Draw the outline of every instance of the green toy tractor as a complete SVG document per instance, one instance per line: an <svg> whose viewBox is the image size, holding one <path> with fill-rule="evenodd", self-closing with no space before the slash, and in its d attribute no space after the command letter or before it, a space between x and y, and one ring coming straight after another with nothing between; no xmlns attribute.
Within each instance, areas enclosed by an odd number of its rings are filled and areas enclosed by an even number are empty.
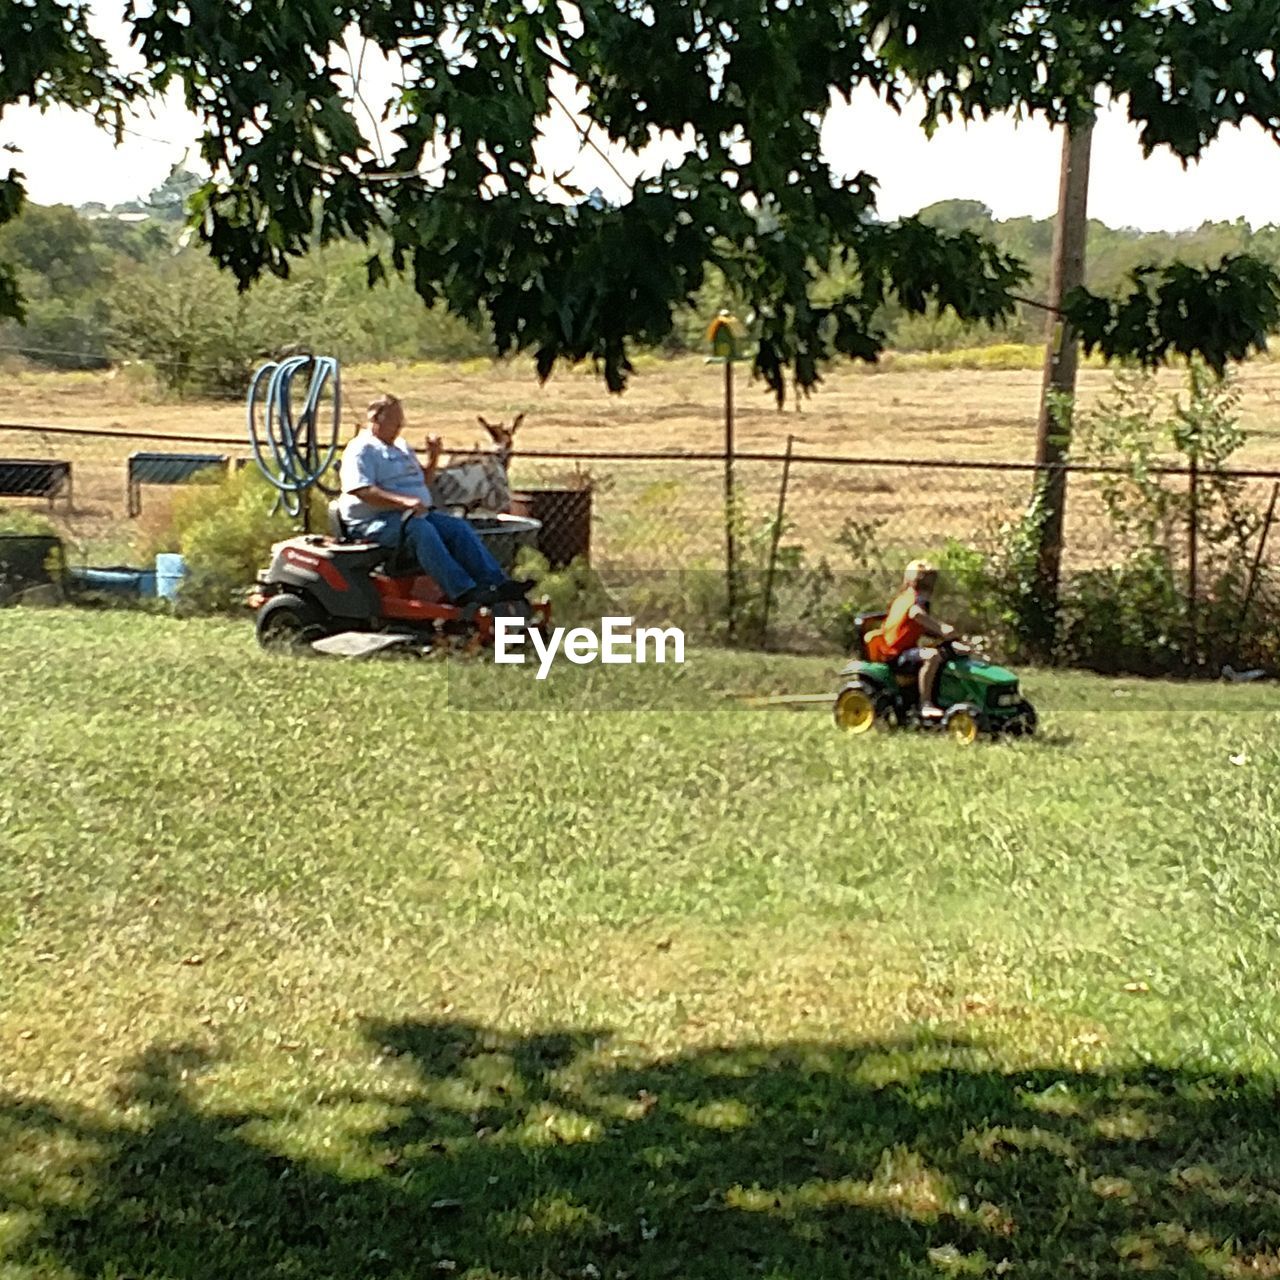
<svg viewBox="0 0 1280 1280"><path fill-rule="evenodd" d="M846 680L837 697L834 712L836 725L849 733L862 734L875 727L935 729L968 746L980 736L1028 736L1036 732L1037 712L1022 695L1016 674L987 660L975 647L955 640L944 641L939 647L947 657L938 680L935 700L945 713L938 719L922 719L919 713L918 668L906 669L893 660L874 660L867 652L867 635L885 619L885 613L858 615L854 660L839 673Z"/></svg>

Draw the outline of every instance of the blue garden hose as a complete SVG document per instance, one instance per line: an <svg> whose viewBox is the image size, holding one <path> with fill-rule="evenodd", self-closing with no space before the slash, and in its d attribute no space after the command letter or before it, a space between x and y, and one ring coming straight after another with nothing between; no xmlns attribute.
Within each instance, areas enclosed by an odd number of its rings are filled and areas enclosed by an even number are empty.
<svg viewBox="0 0 1280 1280"><path fill-rule="evenodd" d="M268 481L279 491L276 508L282 505L293 518L303 512L307 493L314 485L329 494L337 492L321 483L321 478L331 466L339 448L341 399L339 361L331 356L294 355L260 367L252 377L247 399L247 424L249 439L257 465ZM321 428L319 420L321 400L331 380L333 395L332 428ZM310 369L310 382L299 411L295 414L293 382L304 369ZM259 423L265 409L265 420Z"/></svg>

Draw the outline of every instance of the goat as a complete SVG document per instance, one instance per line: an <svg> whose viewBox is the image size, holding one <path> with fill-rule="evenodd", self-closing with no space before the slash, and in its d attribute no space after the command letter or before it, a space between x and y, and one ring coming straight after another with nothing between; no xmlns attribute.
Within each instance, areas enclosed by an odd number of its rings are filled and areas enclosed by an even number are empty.
<svg viewBox="0 0 1280 1280"><path fill-rule="evenodd" d="M477 418L497 447L489 452L477 449L461 453L451 453L449 466L438 468L429 486L434 500L439 507L461 507L464 512L479 511L501 513L509 510L511 503L508 469L515 435L525 416L521 412L509 427L491 423L482 417Z"/></svg>

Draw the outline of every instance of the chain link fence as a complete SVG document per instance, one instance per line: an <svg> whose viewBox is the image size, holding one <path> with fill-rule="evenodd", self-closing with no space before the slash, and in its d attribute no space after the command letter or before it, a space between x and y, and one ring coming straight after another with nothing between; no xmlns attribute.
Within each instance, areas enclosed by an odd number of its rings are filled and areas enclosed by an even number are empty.
<svg viewBox="0 0 1280 1280"><path fill-rule="evenodd" d="M747 454L735 459L732 475L738 537L749 541L781 520L785 544L801 548L808 559L837 558L865 536L893 559L935 554L949 542L984 547L1006 536L1008 526L1024 518L1036 490L1035 464L906 459L793 459L782 494L785 457ZM724 458L719 455L529 454L516 457L510 466L513 488L542 492L540 511L557 524L556 538L568 538L560 523L571 509L590 522L592 564L600 570L669 568L673 562L724 565L726 557ZM1109 516L1107 493L1123 472L1115 469L1067 466L1069 481L1062 554L1063 571L1088 569L1111 563L1134 544ZM1261 519L1280 471L1240 471L1224 473L1240 489L1242 505ZM1167 468L1158 478L1170 495L1173 521L1191 502L1191 473L1184 468Z"/></svg>
<svg viewBox="0 0 1280 1280"><path fill-rule="evenodd" d="M920 555L942 561L953 581L966 586L964 570L977 557L1009 561L1036 489L1034 464L881 458L743 453L733 461L732 540L727 528L725 459L722 454L528 452L511 459L512 510L542 522L536 548L551 571L587 566L595 582L640 616L645 611L748 643L829 648L846 644L853 611L886 603L907 561ZM0 514L25 512L49 520L66 539L72 561L120 563L164 525L177 486L233 470L251 460L246 442L222 437L0 424ZM1114 518L1117 489L1127 478L1119 469L1070 467L1062 555L1063 578L1107 574L1132 559L1143 537ZM1163 537L1193 631L1196 608L1208 607L1223 575L1224 546L1213 542L1193 508L1217 492L1185 470L1171 468L1146 478L1167 496ZM1246 636L1273 599L1280 574L1280 534L1272 538L1267 515L1280 484L1280 472L1238 471L1212 479L1229 485L1248 522L1231 543L1236 568L1231 587ZM962 616L971 603L958 597L943 602ZM731 539L735 573L727 573Z"/></svg>
<svg viewBox="0 0 1280 1280"><path fill-rule="evenodd" d="M726 521L726 481L723 455L523 455L512 462L513 483L543 493L543 511L557 512L557 503L590 504L590 545L575 543L601 582L636 614L649 602L656 622L666 617L752 643L787 647L848 649L857 612L882 608L897 590L905 564L918 556L940 562L945 571L938 609L967 630L1005 625L1016 639L1018 598L1034 588L1033 504L1039 476L1034 464L965 462L939 459L852 459L746 454L733 459L731 522ZM1159 640L1162 670L1280 658L1280 536L1271 537L1280 472L1242 470L1208 476L1172 466L1141 477L1147 503L1162 513L1158 526L1135 519L1126 503L1132 475L1119 468L1070 466L1060 569L1064 590L1089 615L1061 620L1078 649L1110 648L1111 653L1088 653L1091 664L1142 665L1142 647ZM1230 490L1233 525L1208 510L1222 490ZM557 526L550 542L563 557L564 535Z"/></svg>

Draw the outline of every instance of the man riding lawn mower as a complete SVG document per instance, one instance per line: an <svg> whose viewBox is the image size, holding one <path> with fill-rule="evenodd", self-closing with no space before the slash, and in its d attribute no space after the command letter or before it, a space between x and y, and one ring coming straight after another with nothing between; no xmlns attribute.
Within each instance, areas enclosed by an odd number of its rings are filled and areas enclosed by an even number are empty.
<svg viewBox="0 0 1280 1280"><path fill-rule="evenodd" d="M435 580L450 603L460 607L522 600L534 583L530 580L509 580L466 519L436 510L430 488L442 447L438 436L428 437L428 462L424 469L402 437L406 417L399 399L384 394L368 406L366 428L345 447L340 466L342 493L337 505L342 524L350 535L389 548L409 547L423 572Z"/></svg>
<svg viewBox="0 0 1280 1280"><path fill-rule="evenodd" d="M839 674L850 678L837 697L834 716L838 727L861 734L877 725L941 729L961 743L970 744L981 734L1023 736L1035 732L1036 712L1021 695L1015 674L994 664L960 641L955 628L935 618L929 610L939 571L921 560L907 566L903 586L886 613L860 615L857 619L856 659Z"/></svg>
<svg viewBox="0 0 1280 1280"><path fill-rule="evenodd" d="M258 610L257 633L262 644L330 646L353 656L408 642L428 650L447 636L476 650L492 643L497 616L517 617L526 625L547 627L551 615L547 600L532 604L526 598L533 581L509 579L470 521L435 509L429 486L440 452L440 440L430 437L425 470L401 436L405 419L399 399L384 395L369 405L366 428L346 446L339 469L343 495L330 506L331 537L303 536L275 544L271 566L260 574L250 604ZM497 522L518 520L510 516L495 516Z"/></svg>

